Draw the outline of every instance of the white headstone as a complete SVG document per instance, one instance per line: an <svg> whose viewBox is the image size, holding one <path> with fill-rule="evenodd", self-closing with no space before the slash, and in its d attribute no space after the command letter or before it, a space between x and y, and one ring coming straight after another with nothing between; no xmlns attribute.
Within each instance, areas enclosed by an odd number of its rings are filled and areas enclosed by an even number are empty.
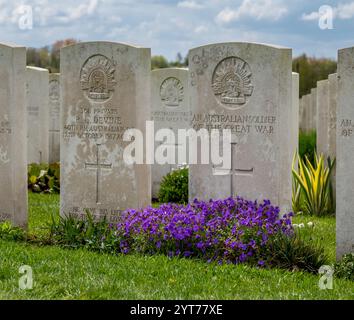
<svg viewBox="0 0 354 320"><path fill-rule="evenodd" d="M329 140L328 155L332 161L333 160L336 159L337 155L336 150L336 145L337 131L336 133L337 116L338 82L338 74L332 74L328 76L329 84ZM333 193L334 201L336 201L336 165L335 165L332 172L332 179Z"/></svg>
<svg viewBox="0 0 354 320"><path fill-rule="evenodd" d="M310 124L310 118L311 100L311 95L309 94L302 96L303 104L303 111L302 115L304 130L304 132L309 132Z"/></svg>
<svg viewBox="0 0 354 320"><path fill-rule="evenodd" d="M305 126L306 126L305 121L305 101L304 96L300 99L299 106L299 130L302 132L306 131Z"/></svg>
<svg viewBox="0 0 354 320"><path fill-rule="evenodd" d="M341 258L343 254L354 253L354 172L353 168L354 150L354 57L354 47L351 48L339 50L338 57L338 106L337 119L337 178L336 225L337 247L337 258Z"/></svg>
<svg viewBox="0 0 354 320"><path fill-rule="evenodd" d="M323 80L318 82L317 83L317 104L316 102L317 108L317 154L323 154L327 158L329 154L329 80Z"/></svg>
<svg viewBox="0 0 354 320"><path fill-rule="evenodd" d="M238 195L250 199L258 200L269 199L276 205L280 205L284 210L290 208L291 198L291 178L292 146L291 142L293 131L291 118L293 114L292 99L292 49L249 43L222 43L192 49L189 54L190 86L192 117L192 124L194 128L221 129L232 129L232 168L222 175L219 168L209 164L190 165L190 199L198 198L205 200L221 198Z"/></svg>
<svg viewBox="0 0 354 320"><path fill-rule="evenodd" d="M329 78L329 144L328 153L329 157L333 160L336 156L336 134L337 112L337 104L338 82L338 75L336 74L330 74L328 80Z"/></svg>
<svg viewBox="0 0 354 320"><path fill-rule="evenodd" d="M171 129L175 134L175 138L179 129L188 129L190 126L190 107L188 81L188 69L176 68L161 69L153 70L151 74L151 96L152 102L151 106L152 110L152 121L154 121L155 131L162 129ZM178 163L178 152L180 148L177 139L174 144L170 146L175 152L175 158L166 165L156 164L152 166L152 194L153 198L158 198L158 193L160 188L160 184L164 176L171 172L173 169L182 164ZM159 142L154 147L159 148ZM160 143L166 145L166 141Z"/></svg>
<svg viewBox="0 0 354 320"><path fill-rule="evenodd" d="M27 126L26 121L26 96L25 92L26 70L26 48L22 47L0 44L0 173L1 177L0 192L0 222L5 221L10 221L17 226L26 227L28 218L27 209L27 151L26 130Z"/></svg>
<svg viewBox="0 0 354 320"><path fill-rule="evenodd" d="M293 72L292 75L292 110L293 112L291 118L291 122L293 126L292 140L292 154L294 155L297 150L298 150L299 146L299 108L300 104L299 95L299 83L300 77L298 73Z"/></svg>
<svg viewBox="0 0 354 320"><path fill-rule="evenodd" d="M28 153L28 163L49 163L49 70L35 67L27 67L26 75L27 83L27 135L28 139L27 143Z"/></svg>
<svg viewBox="0 0 354 320"><path fill-rule="evenodd" d="M123 159L124 148L132 142L123 142L123 135L127 128L140 129L144 134L146 122L151 117L150 96L151 50L122 44L107 42L89 42L66 47L61 50L61 146L61 215L72 215L80 218L88 211L97 219L104 217L113 223L119 217L122 211L128 208L138 208L151 203L151 171L148 165L127 164Z"/></svg>
<svg viewBox="0 0 354 320"><path fill-rule="evenodd" d="M49 77L49 162L51 163L60 162L60 74L50 74Z"/></svg>
<svg viewBox="0 0 354 320"><path fill-rule="evenodd" d="M310 116L309 121L309 131L311 131L316 130L317 122L317 88L312 88L311 91L310 99L311 99L310 105L310 109L309 116Z"/></svg>

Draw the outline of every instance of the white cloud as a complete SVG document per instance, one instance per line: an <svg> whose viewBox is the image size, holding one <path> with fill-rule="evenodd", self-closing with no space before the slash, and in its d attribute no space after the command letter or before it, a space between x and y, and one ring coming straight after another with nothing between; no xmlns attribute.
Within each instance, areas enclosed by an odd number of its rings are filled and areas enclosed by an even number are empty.
<svg viewBox="0 0 354 320"><path fill-rule="evenodd" d="M288 9L281 1L277 0L243 0L242 4L236 9L231 9L227 7L218 14L216 18L216 22L222 24L226 24L247 17L253 18L257 20L265 20L276 21L278 20L288 13Z"/></svg>
<svg viewBox="0 0 354 320"><path fill-rule="evenodd" d="M98 9L99 4L101 0L91 0L82 2L73 6L67 5L66 6L62 3L49 4L47 0L35 0L28 3L28 6L32 7L35 21L38 21L40 26L45 26L59 24L67 24L93 15ZM22 1L15 0L5 8L0 8L0 22L11 22L17 24L18 20L23 14L23 9ZM6 14L7 19L1 19Z"/></svg>
<svg viewBox="0 0 354 320"><path fill-rule="evenodd" d="M187 1L182 1L178 2L177 6L181 8L196 9L200 9L204 8L204 6L197 2L193 0L185 0Z"/></svg>
<svg viewBox="0 0 354 320"><path fill-rule="evenodd" d="M206 26L202 25L198 26L194 29L195 34L196 33L199 34L204 33L208 31L208 28Z"/></svg>
<svg viewBox="0 0 354 320"><path fill-rule="evenodd" d="M331 7L333 11L333 18L337 18L341 20L353 19L354 15L354 1L349 3L343 4L341 3L334 7ZM320 19L321 15L319 11L313 11L313 12L306 14L308 13L303 13L301 19L305 21L312 21Z"/></svg>
<svg viewBox="0 0 354 320"><path fill-rule="evenodd" d="M308 13L310 14L303 13L302 18L302 20L307 21L309 21L318 20L320 16L319 13L320 12L311 12L313 13Z"/></svg>
<svg viewBox="0 0 354 320"><path fill-rule="evenodd" d="M343 4L339 4L337 8L334 9L335 16L339 18L340 19L350 19L354 17L354 2L350 2L352 3Z"/></svg>

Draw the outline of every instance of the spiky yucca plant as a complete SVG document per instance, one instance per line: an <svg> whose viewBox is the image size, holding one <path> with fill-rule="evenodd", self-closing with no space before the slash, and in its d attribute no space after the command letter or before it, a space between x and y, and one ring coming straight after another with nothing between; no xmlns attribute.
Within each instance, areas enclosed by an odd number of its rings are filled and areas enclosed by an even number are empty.
<svg viewBox="0 0 354 320"><path fill-rule="evenodd" d="M308 158L302 159L297 153L293 160L292 172L293 178L293 207L294 211L299 209L300 205L305 213L312 215L321 216L330 213L331 203L332 201L330 183L331 177L331 173L335 164L335 160L329 162L328 167L325 166L324 155L317 156L315 153L315 162L313 166ZM295 168L298 162L298 170Z"/></svg>

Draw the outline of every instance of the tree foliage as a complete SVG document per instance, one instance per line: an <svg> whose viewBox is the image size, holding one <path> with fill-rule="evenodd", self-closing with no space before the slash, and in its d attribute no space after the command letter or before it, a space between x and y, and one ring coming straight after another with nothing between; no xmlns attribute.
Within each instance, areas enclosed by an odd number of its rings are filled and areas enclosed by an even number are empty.
<svg viewBox="0 0 354 320"><path fill-rule="evenodd" d="M47 69L53 73L59 72L60 68L60 49L63 47L74 44L80 41L73 39L67 39L63 40L56 41L53 45L40 48L27 48L27 66L34 66Z"/></svg>
<svg viewBox="0 0 354 320"><path fill-rule="evenodd" d="M323 58L320 59L309 57L305 54L293 59L293 71L300 74L300 97L310 92L312 88L316 87L318 81L322 80L327 78L329 74L336 72L337 64L335 60ZM27 48L27 65L50 69L53 73L60 71L60 49L66 46L78 43L79 41L75 39L70 38L62 40L59 40L50 46L46 46L41 48ZM151 65L152 69L175 67L182 68L188 66L188 57L183 57L181 53L178 53L174 61L168 61L164 56L160 55L153 56L151 60Z"/></svg>
<svg viewBox="0 0 354 320"><path fill-rule="evenodd" d="M337 69L337 65L336 61L331 59L325 58L317 58L309 57L305 53L293 60L293 71L300 74L300 97L310 93L312 88L317 87L317 81L323 80L328 78L328 75L335 73Z"/></svg>

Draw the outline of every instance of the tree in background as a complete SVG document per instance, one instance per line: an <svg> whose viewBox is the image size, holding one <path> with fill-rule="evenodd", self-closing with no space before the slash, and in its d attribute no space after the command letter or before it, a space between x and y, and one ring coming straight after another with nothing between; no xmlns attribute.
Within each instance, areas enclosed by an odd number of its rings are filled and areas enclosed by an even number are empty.
<svg viewBox="0 0 354 320"><path fill-rule="evenodd" d="M188 65L188 57L183 58L182 54L180 53L178 53L175 61L172 61L169 63L170 67L183 68L187 67Z"/></svg>
<svg viewBox="0 0 354 320"><path fill-rule="evenodd" d="M50 56L51 66L51 67L57 71L54 72L59 72L60 68L60 49L66 46L72 45L77 43L80 42L74 39L64 39L66 40L61 40L57 41L53 44Z"/></svg>
<svg viewBox="0 0 354 320"><path fill-rule="evenodd" d="M309 57L305 54L293 59L293 71L300 74L300 96L310 93L311 89L317 87L317 81L327 79L328 75L336 72L337 64L335 60L323 58L319 59ZM47 46L38 49L34 48L27 48L27 65L46 68L53 73L60 71L60 49L66 46L78 43L80 41L71 38L57 41L51 46ZM152 69L175 67L182 68L188 66L188 56L184 58L181 53L178 53L175 61L169 61L162 55L153 56L151 60L151 65Z"/></svg>
<svg viewBox="0 0 354 320"><path fill-rule="evenodd" d="M169 66L169 64L166 58L160 55L158 56L153 56L151 60L151 66L152 70L157 69L164 68L168 68Z"/></svg>
<svg viewBox="0 0 354 320"><path fill-rule="evenodd" d="M317 81L323 80L328 78L328 75L335 73L337 69L337 63L335 60L324 58L315 58L309 57L305 54L293 59L293 71L300 74L300 97L310 93L312 88L317 87Z"/></svg>
<svg viewBox="0 0 354 320"><path fill-rule="evenodd" d="M183 57L181 53L178 53L175 61L170 61L170 62L164 57L160 55L158 56L153 56L151 60L151 64L152 70L162 68L168 68L172 67L179 68L187 67L188 65L188 59Z"/></svg>
<svg viewBox="0 0 354 320"><path fill-rule="evenodd" d="M42 48L36 49L38 48L27 48L27 66L34 66L47 69L53 73L59 72L60 68L60 48L73 44L80 42L74 39L66 39L64 40L57 41L51 46L46 46Z"/></svg>

